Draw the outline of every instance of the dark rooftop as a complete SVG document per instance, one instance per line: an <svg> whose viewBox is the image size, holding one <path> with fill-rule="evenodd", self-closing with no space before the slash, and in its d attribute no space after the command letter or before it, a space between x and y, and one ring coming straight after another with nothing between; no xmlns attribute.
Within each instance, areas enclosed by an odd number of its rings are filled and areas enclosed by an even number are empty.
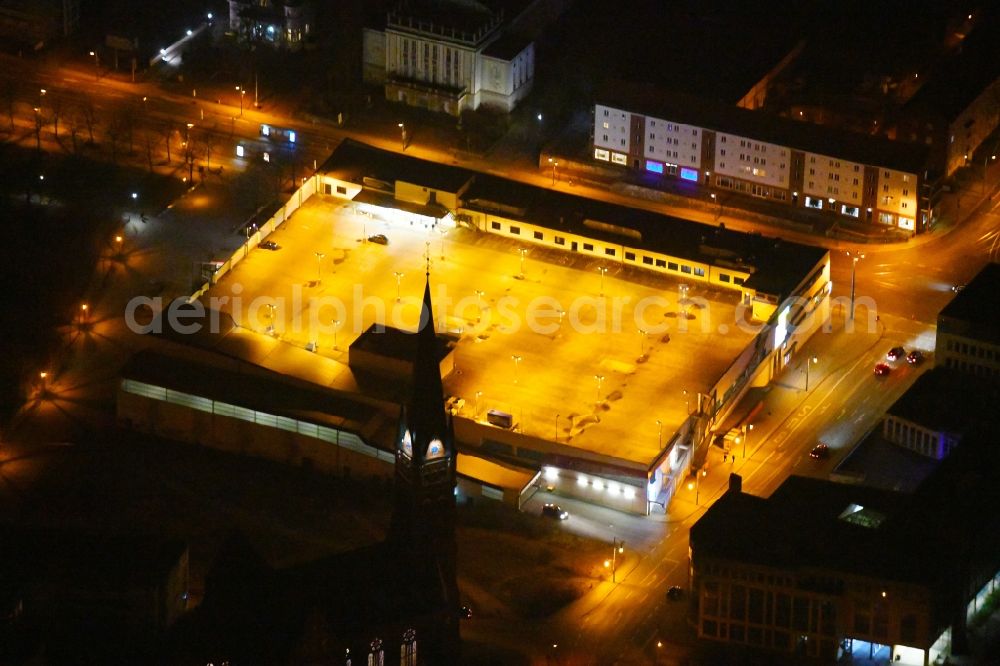
<svg viewBox="0 0 1000 666"><path fill-rule="evenodd" d="M956 119L983 91L986 87L1000 77L1000 12L986 4L986 8L976 10L977 22L954 55L944 60L928 77L928 81L909 101L904 108L904 112L931 113L938 114L950 122Z"/></svg>
<svg viewBox="0 0 1000 666"><path fill-rule="evenodd" d="M725 132L796 149L858 162L863 164L901 170L917 174L922 174L928 164L929 148L922 144L898 142L876 137L838 130L721 104L691 96L668 94L662 89L646 85L617 83L598 92L595 102L630 112L640 113L675 122L693 125L715 131Z"/></svg>
<svg viewBox="0 0 1000 666"><path fill-rule="evenodd" d="M696 261L743 270L752 273L745 285L761 292L782 297L789 295L826 254L826 249L701 224L640 209L610 204L455 167L445 166L346 140L335 151L320 170L359 184L366 177L389 183L399 180L431 186L431 181L442 183L446 178L452 191L461 191L462 205L467 208L500 213L511 218L537 223L553 230L567 230L599 239L662 252ZM593 222L603 224L603 228L596 227Z"/></svg>
<svg viewBox="0 0 1000 666"><path fill-rule="evenodd" d="M990 263L985 266L962 291L957 294L939 313L938 322L939 330L985 341L995 345L1000 343L1000 263Z"/></svg>
<svg viewBox="0 0 1000 666"><path fill-rule="evenodd" d="M389 326L373 324L356 339L351 345L352 350L356 349L410 363L416 358L418 337L416 333L411 333ZM438 335L436 339L438 344L437 356L440 363L450 351L448 339Z"/></svg>
<svg viewBox="0 0 1000 666"><path fill-rule="evenodd" d="M527 47L531 40L517 33L508 32L498 38L486 46L483 52L484 56L495 58L507 61L511 60L519 54Z"/></svg>
<svg viewBox="0 0 1000 666"><path fill-rule="evenodd" d="M769 499L731 490L713 504L691 530L691 545L696 558L711 557L790 569L809 570L817 569L934 586L950 578L963 579L962 564L995 571L1000 550L1000 514L982 509L1000 504L1000 452L994 428L971 433L912 494L795 476L789 477Z"/></svg>
<svg viewBox="0 0 1000 666"><path fill-rule="evenodd" d="M872 528L840 518L857 512L851 510L860 507L890 519L905 504L906 496L901 493L862 486L841 484L807 477L791 476L767 499L740 492L729 491L719 499L691 529L691 543L696 553L768 566L830 568L862 574L879 562L871 553L883 539L884 524Z"/></svg>
<svg viewBox="0 0 1000 666"><path fill-rule="evenodd" d="M319 170L345 181L362 184L366 178L384 181L390 185L397 180L421 185L447 192L456 193L469 181L469 171L460 168L427 161L376 148L350 139L344 139Z"/></svg>
<svg viewBox="0 0 1000 666"><path fill-rule="evenodd" d="M560 21L565 38L557 49L586 81L638 81L655 85L671 91L697 95L734 105L799 43L797 8L789 3L766 0L751 3L722 0L633 0L615 9L601 0L578 0Z"/></svg>
<svg viewBox="0 0 1000 666"><path fill-rule="evenodd" d="M1000 428L1000 414L995 409L1000 403L1000 385L987 378L968 375L948 368L938 367L922 374L910 388L890 407L887 413L910 421L934 430L959 434L963 434L976 424L984 423ZM944 397L962 395L963 400L949 400Z"/></svg>
<svg viewBox="0 0 1000 666"><path fill-rule="evenodd" d="M249 363L210 352L188 350L184 353L170 354L152 350L143 350L132 356L121 371L121 377L276 415L302 419L333 427L346 427L357 432L378 416L378 409L359 400L346 398L331 389L305 382Z"/></svg>
<svg viewBox="0 0 1000 666"><path fill-rule="evenodd" d="M753 273L745 285L763 292L783 297L789 295L826 254L824 249L702 224L652 212L561 193L480 173L462 197L464 207L499 213L512 218L531 221L556 231L563 230L599 239L662 252L683 258L722 266L727 265ZM620 228L625 234L596 228L588 220Z"/></svg>

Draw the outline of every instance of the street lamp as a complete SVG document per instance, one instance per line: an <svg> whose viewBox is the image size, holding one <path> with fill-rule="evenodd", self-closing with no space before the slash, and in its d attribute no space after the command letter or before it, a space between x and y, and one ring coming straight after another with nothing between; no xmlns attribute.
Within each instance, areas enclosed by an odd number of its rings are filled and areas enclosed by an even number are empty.
<svg viewBox="0 0 1000 666"><path fill-rule="evenodd" d="M687 486L688 490L694 490L696 497L696 505L700 504L700 478L706 476L707 476L707 470L703 469L700 472L700 474L696 472L695 476L695 480L693 482L689 481Z"/></svg>
<svg viewBox="0 0 1000 666"><path fill-rule="evenodd" d="M514 362L514 383L517 384L518 382L518 368L519 364L522 360L522 357L519 355L512 355L511 357Z"/></svg>
<svg viewBox="0 0 1000 666"><path fill-rule="evenodd" d="M640 328L641 329L637 329L640 337L640 357L644 356L644 344L646 336L646 331Z"/></svg>
<svg viewBox="0 0 1000 666"><path fill-rule="evenodd" d="M605 378L603 375L594 375L596 382L596 402L600 404L600 396L602 384Z"/></svg>
<svg viewBox="0 0 1000 666"><path fill-rule="evenodd" d="M478 419L480 408L480 399L483 394L482 390L475 393L475 409L474 420Z"/></svg>
<svg viewBox="0 0 1000 666"><path fill-rule="evenodd" d="M548 158L548 161L551 166L552 172L552 186L554 186L556 181L556 169L558 166L558 161L553 160L553 158Z"/></svg>
<svg viewBox="0 0 1000 666"><path fill-rule="evenodd" d="M689 395L687 390L683 390L682 392L684 397L685 397L686 403L686 410L689 417L691 413L690 406L690 400Z"/></svg>
<svg viewBox="0 0 1000 666"><path fill-rule="evenodd" d="M99 75L99 55L94 51L89 51L89 55L94 58L95 68L95 80L99 80L100 76Z"/></svg>
<svg viewBox="0 0 1000 666"><path fill-rule="evenodd" d="M847 256L851 257L852 261L851 286L850 309L849 318L852 322L854 318L855 302L856 269L856 266L859 260L865 257L864 253L852 253L848 250Z"/></svg>
<svg viewBox="0 0 1000 666"><path fill-rule="evenodd" d="M560 415L561 414L557 413L555 419L555 442L558 442L559 436L559 421Z"/></svg>
<svg viewBox="0 0 1000 666"><path fill-rule="evenodd" d="M818 363L818 358L814 356L806 359L805 370L805 391L808 392L809 390L809 369L811 364Z"/></svg>
<svg viewBox="0 0 1000 666"><path fill-rule="evenodd" d="M236 86L235 88L240 94L240 117L242 117L244 109L243 108L243 101L246 90L241 86Z"/></svg>
<svg viewBox="0 0 1000 666"><path fill-rule="evenodd" d="M623 553L624 547L624 540L618 541L616 537L613 537L613 541L612 545L613 547L611 560L605 560L604 564L606 568L610 568L612 575L612 582L616 584L617 555Z"/></svg>
<svg viewBox="0 0 1000 666"><path fill-rule="evenodd" d="M334 329L333 328L334 343L333 347L336 351L338 348L337 338L337 334L341 321L338 319L334 319L332 322Z"/></svg>
<svg viewBox="0 0 1000 666"><path fill-rule="evenodd" d="M400 288L401 280L405 273L396 271L394 274L397 284L397 293L396 302L400 302L401 298L400 295Z"/></svg>
<svg viewBox="0 0 1000 666"><path fill-rule="evenodd" d="M313 253L317 256L317 282L321 281L321 265L322 260L325 256L325 254L317 251Z"/></svg>
<svg viewBox="0 0 1000 666"><path fill-rule="evenodd" d="M405 126L402 122L397 124L400 129L401 133L401 147L405 152L406 144L406 135Z"/></svg>
<svg viewBox="0 0 1000 666"><path fill-rule="evenodd" d="M656 424L658 428L658 451L662 446L662 422L660 419L656 419Z"/></svg>
<svg viewBox="0 0 1000 666"><path fill-rule="evenodd" d="M528 248L519 248L520 260L520 278L524 278L525 274L524 269L524 265L525 257L528 251Z"/></svg>
<svg viewBox="0 0 1000 666"><path fill-rule="evenodd" d="M607 267L602 266L597 269L600 274L600 296L604 297L604 277L607 271Z"/></svg>

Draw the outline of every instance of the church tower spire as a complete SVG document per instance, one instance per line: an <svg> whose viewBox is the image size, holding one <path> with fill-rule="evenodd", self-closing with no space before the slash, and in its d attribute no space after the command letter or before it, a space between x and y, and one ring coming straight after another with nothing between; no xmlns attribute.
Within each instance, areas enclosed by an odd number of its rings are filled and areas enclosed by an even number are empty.
<svg viewBox="0 0 1000 666"><path fill-rule="evenodd" d="M452 420L445 410L440 364L443 346L436 336L428 275L423 297L413 369L413 384L410 399L401 411L396 446L395 463L394 506L388 540L414 573L423 572L434 577L450 611L443 630L453 638L446 643L456 645L458 636L457 611L459 604L456 570L455 517L456 457Z"/></svg>

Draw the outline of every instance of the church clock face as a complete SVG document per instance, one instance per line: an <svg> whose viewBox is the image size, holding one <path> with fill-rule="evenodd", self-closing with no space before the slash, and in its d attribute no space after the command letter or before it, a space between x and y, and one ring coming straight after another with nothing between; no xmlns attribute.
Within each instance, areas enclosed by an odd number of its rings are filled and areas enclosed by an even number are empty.
<svg viewBox="0 0 1000 666"><path fill-rule="evenodd" d="M427 460L444 457L444 447L440 439L433 439L428 446L426 454L426 458Z"/></svg>
<svg viewBox="0 0 1000 666"><path fill-rule="evenodd" d="M407 429L404 433L401 443L401 449L404 455L408 458L412 458L412 442L410 433Z"/></svg>

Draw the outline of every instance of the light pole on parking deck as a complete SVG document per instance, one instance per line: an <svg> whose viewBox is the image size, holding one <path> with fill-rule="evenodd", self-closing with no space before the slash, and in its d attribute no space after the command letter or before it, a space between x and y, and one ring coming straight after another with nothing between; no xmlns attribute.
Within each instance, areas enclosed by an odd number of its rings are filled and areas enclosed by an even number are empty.
<svg viewBox="0 0 1000 666"><path fill-rule="evenodd" d="M401 280L404 275L404 273L396 271L394 274L397 284L397 293L396 302L400 302L401 298L400 293L400 288Z"/></svg>
<svg viewBox="0 0 1000 666"><path fill-rule="evenodd" d="M325 254L317 251L313 253L316 255L317 261L317 282L321 281L321 276L322 260L325 256Z"/></svg>

